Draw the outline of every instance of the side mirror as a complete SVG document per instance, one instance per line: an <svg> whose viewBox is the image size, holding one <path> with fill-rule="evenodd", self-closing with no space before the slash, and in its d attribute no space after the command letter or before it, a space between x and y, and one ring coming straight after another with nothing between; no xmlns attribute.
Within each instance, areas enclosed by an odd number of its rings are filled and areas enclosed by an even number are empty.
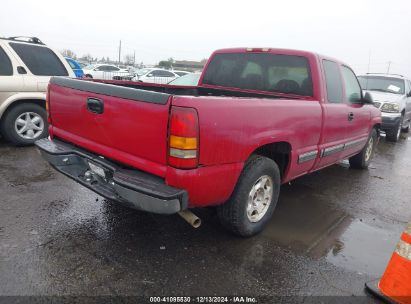
<svg viewBox="0 0 411 304"><path fill-rule="evenodd" d="M17 68L17 72L20 74L27 74L27 72L25 68L21 66L18 66Z"/></svg>
<svg viewBox="0 0 411 304"><path fill-rule="evenodd" d="M153 75L154 74L150 73L146 76L149 77L153 77Z"/></svg>
<svg viewBox="0 0 411 304"><path fill-rule="evenodd" d="M411 90L407 95L407 97L411 97Z"/></svg>
<svg viewBox="0 0 411 304"><path fill-rule="evenodd" d="M370 93L368 92L366 92L363 97L362 100L363 103L366 104L373 104L374 102L372 97Z"/></svg>

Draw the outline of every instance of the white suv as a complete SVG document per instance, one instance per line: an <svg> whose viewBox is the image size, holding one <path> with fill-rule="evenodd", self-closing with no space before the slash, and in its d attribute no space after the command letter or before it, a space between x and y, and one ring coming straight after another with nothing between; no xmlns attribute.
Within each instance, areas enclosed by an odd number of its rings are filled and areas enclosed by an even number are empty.
<svg viewBox="0 0 411 304"><path fill-rule="evenodd" d="M0 130L3 137L9 141L16 145L26 145L33 144L35 140L48 136L47 114L45 109L47 85L51 76L62 76L75 77L74 73L62 55L46 46L37 38L33 37L28 38L16 37L10 38L0 38Z"/></svg>
<svg viewBox="0 0 411 304"><path fill-rule="evenodd" d="M369 73L365 75L359 75L357 79L361 82L361 87L372 95L374 101L374 105L381 110L382 116L382 123L381 128L386 134L386 139L395 142L399 140L401 131L409 132L411 124L411 81L401 75Z"/></svg>

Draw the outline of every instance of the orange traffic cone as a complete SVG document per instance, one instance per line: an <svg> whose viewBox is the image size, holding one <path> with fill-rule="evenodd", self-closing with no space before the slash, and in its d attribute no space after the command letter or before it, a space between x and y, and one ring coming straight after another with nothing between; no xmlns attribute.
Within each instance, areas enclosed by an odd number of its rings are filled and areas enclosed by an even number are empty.
<svg viewBox="0 0 411 304"><path fill-rule="evenodd" d="M374 281L365 284L367 290L381 299L391 303L411 304L411 222L409 222L406 229L401 236L399 243L397 245L393 254L381 279Z"/></svg>

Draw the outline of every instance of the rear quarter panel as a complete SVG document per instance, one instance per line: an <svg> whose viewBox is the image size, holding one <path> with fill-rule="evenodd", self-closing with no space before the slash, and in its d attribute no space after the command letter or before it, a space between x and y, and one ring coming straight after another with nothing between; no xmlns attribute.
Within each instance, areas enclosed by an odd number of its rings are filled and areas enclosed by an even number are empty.
<svg viewBox="0 0 411 304"><path fill-rule="evenodd" d="M284 182L307 172L311 169L314 161L309 161L299 165L297 161L299 154L316 149L320 138L322 118L322 111L319 101L309 100L275 99L261 98L196 97L173 97L173 105L192 107L197 109L199 115L200 133L200 166L211 166L234 163L244 163L255 150L263 145L278 142L286 142L290 144L292 150L289 168L283 178Z"/></svg>

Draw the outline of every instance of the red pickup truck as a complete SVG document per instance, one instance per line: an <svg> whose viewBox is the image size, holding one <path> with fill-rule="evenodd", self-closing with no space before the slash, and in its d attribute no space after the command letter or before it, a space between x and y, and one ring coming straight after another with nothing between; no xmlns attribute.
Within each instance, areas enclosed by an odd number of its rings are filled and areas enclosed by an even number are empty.
<svg viewBox="0 0 411 304"><path fill-rule="evenodd" d="M348 158L352 167L367 168L378 140L381 121L380 111L372 105L372 100L368 94L364 95L353 71L346 65L334 59L303 51L263 48L222 49L213 53L205 67L196 87L149 84L125 81L78 80L53 76L49 85L47 102L50 138L37 141L36 145L54 168L88 188L109 199L117 201L140 210L162 214L176 214L194 207L217 206L217 213L224 227L241 236L250 236L261 231L270 219L277 203L281 184Z"/></svg>

